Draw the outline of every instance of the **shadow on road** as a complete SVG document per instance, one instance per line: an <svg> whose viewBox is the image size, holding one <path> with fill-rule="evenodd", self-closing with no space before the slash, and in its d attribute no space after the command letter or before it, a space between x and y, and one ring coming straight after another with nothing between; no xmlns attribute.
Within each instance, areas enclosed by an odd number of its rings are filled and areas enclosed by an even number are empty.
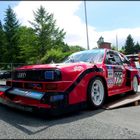
<svg viewBox="0 0 140 140"><path fill-rule="evenodd" d="M48 129L49 128L56 125L68 123L83 119L85 118L92 117L95 115L99 114L97 113L101 113L106 110L105 109L91 110L87 109L87 108L81 111L80 110L75 112L73 112L59 116L60 117L54 117L52 118L46 114L44 114L45 118L41 115L36 113L24 112L25 111L16 110L12 108L10 108L1 104L0 105L0 119L13 126L19 130L29 135L37 134L38 133ZM122 98L122 96L126 96L125 94L123 95L119 95L109 98L108 102L114 101L115 99Z"/></svg>
<svg viewBox="0 0 140 140"><path fill-rule="evenodd" d="M68 123L72 122L89 117L93 116L104 111L104 109L92 110L88 110L88 109L80 111L74 112L73 112L59 116L51 118L50 116L45 118L40 115L36 113L24 112L25 111L16 110L12 108L10 108L1 104L0 105L0 119L11 125L15 127L21 131L29 135L32 135L38 133L47 129L51 127L56 125ZM47 117L47 114L43 114L46 115Z"/></svg>

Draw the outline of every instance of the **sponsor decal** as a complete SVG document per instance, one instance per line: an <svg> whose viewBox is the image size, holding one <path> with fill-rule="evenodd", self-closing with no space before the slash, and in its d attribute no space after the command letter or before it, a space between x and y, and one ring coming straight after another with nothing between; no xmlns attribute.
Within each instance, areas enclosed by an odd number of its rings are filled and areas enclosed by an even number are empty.
<svg viewBox="0 0 140 140"><path fill-rule="evenodd" d="M26 77L26 73L25 72L21 72L17 74L17 78L22 78L22 79Z"/></svg>
<svg viewBox="0 0 140 140"><path fill-rule="evenodd" d="M25 91L25 96L27 96L31 94L31 92L29 91Z"/></svg>
<svg viewBox="0 0 140 140"><path fill-rule="evenodd" d="M122 68L120 67L115 67L114 72L114 84L118 86L121 86L123 82L124 78L122 77L124 77Z"/></svg>
<svg viewBox="0 0 140 140"><path fill-rule="evenodd" d="M108 78L107 83L108 83L108 87L112 87L114 85L121 86L123 82L124 79L123 70L122 71L123 67L114 67L114 68L110 66L107 67L108 74Z"/></svg>
<svg viewBox="0 0 140 140"><path fill-rule="evenodd" d="M107 70L108 72L108 78L113 78L114 76L114 72L112 67L110 65Z"/></svg>
<svg viewBox="0 0 140 140"><path fill-rule="evenodd" d="M84 68L81 66L75 66L73 70L74 71L82 71Z"/></svg>
<svg viewBox="0 0 140 140"><path fill-rule="evenodd" d="M119 85L120 86L122 84L123 80L123 73L121 72L114 72L114 83L115 85Z"/></svg>
<svg viewBox="0 0 140 140"><path fill-rule="evenodd" d="M34 89L41 89L42 88L41 84L36 83L32 83L30 84L29 82L29 86Z"/></svg>
<svg viewBox="0 0 140 140"><path fill-rule="evenodd" d="M114 83L114 78L108 78L107 80L107 84L109 88L113 87Z"/></svg>

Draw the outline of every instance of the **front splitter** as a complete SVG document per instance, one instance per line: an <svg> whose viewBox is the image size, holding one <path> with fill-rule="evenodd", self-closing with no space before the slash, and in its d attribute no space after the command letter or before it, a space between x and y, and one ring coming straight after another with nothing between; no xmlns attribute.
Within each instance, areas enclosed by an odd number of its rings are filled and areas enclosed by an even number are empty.
<svg viewBox="0 0 140 140"><path fill-rule="evenodd" d="M0 103L5 105L9 107L15 108L21 110L31 112L33 111L33 107L31 106L27 106L18 104L10 101L11 100L5 100L7 99L0 98Z"/></svg>

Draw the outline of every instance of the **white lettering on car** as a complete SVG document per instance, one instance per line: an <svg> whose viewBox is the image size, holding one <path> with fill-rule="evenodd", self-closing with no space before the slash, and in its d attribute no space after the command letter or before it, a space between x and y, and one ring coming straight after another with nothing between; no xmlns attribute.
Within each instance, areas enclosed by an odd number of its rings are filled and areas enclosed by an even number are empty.
<svg viewBox="0 0 140 140"><path fill-rule="evenodd" d="M74 71L82 71L84 68L81 66L75 66L73 70Z"/></svg>

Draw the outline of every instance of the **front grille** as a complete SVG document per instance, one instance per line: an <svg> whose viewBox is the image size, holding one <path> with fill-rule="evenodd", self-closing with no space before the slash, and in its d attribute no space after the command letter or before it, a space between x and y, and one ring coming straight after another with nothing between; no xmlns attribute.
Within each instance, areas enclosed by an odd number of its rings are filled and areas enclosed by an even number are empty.
<svg viewBox="0 0 140 140"><path fill-rule="evenodd" d="M23 88L23 83L19 82L12 82L12 86L15 87L19 88Z"/></svg>
<svg viewBox="0 0 140 140"><path fill-rule="evenodd" d="M43 88L43 84L41 83L24 83L24 88L31 89L42 90Z"/></svg>
<svg viewBox="0 0 140 140"><path fill-rule="evenodd" d="M53 70L55 75L54 77L56 77L52 80L51 79L49 80L45 79L45 75L44 77L46 71L49 71L47 70L28 70L24 71L20 70L21 71L14 71L12 74L12 78L13 80L17 80L32 81L43 81L41 82L45 81L59 81L61 78L61 74L59 70Z"/></svg>

